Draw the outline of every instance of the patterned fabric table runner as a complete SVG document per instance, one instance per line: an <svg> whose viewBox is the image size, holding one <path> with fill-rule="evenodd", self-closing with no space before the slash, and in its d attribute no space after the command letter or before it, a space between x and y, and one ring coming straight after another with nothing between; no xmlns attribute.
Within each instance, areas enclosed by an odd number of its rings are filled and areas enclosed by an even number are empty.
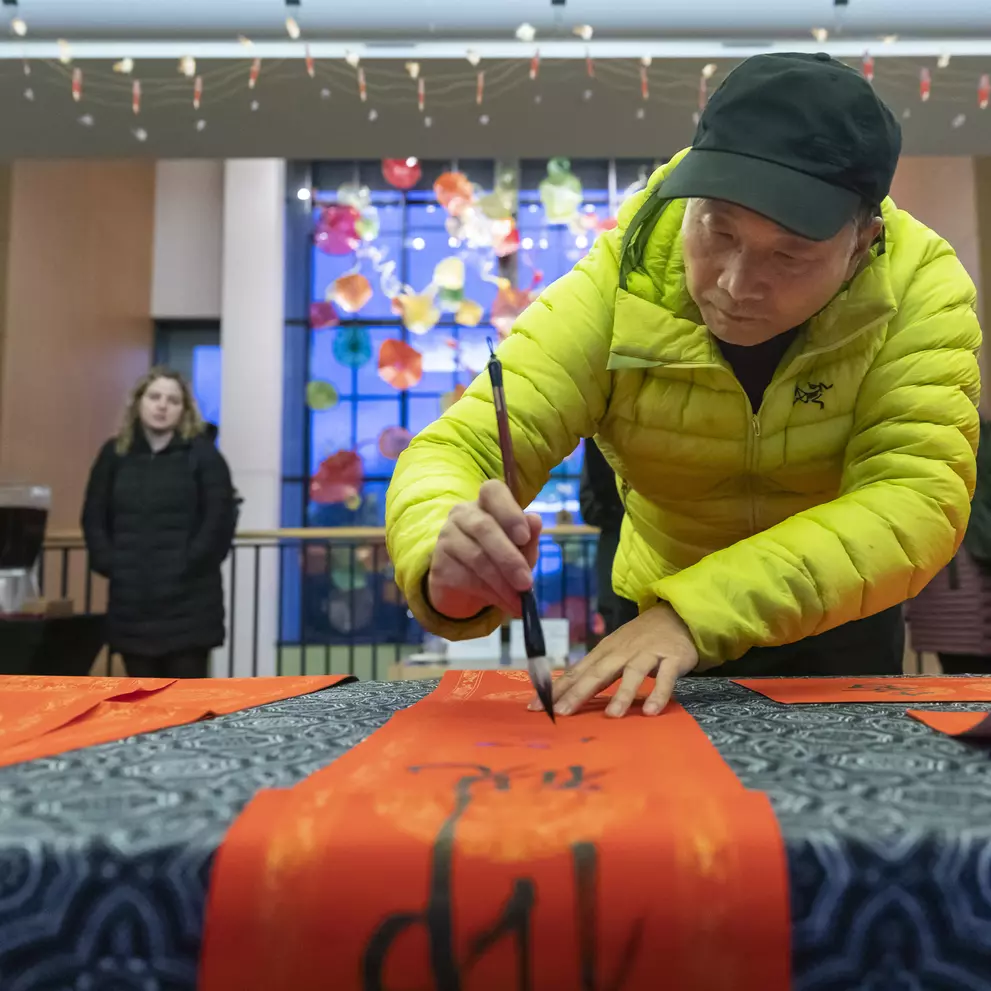
<svg viewBox="0 0 991 991"><path fill-rule="evenodd" d="M374 991L429 988L439 991L525 991L560 987L594 991L650 991L662 987L701 991L783 991L790 986L790 936L785 859L778 826L765 795L744 789L690 715L676 702L659 718L604 719L604 698L555 726L524 707L531 693L525 672L450 673L431 696L404 712L339 761L290 790L265 791L254 799L226 836L212 874L199 991L255 987L273 991Z"/></svg>
<svg viewBox="0 0 991 991"><path fill-rule="evenodd" d="M344 675L302 677L182 680L119 678L0 676L0 767L128 737L317 691L347 679Z"/></svg>

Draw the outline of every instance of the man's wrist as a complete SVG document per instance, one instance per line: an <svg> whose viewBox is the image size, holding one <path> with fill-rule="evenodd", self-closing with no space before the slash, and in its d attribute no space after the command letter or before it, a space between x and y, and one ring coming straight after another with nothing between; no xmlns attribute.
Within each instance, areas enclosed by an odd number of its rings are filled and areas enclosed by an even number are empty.
<svg viewBox="0 0 991 991"><path fill-rule="evenodd" d="M429 581L430 573L429 568L422 579L421 588L421 593L425 603L430 610L447 622L454 623L470 623L480 618L492 608L491 606L485 606L472 616L464 617L453 617L446 614L436 607L432 601L429 592Z"/></svg>

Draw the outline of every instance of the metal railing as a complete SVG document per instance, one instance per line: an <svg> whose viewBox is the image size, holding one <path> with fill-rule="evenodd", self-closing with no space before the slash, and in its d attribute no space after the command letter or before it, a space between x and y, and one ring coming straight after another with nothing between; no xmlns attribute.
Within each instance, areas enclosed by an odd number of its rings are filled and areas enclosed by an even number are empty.
<svg viewBox="0 0 991 991"><path fill-rule="evenodd" d="M335 529L291 529L240 533L224 568L227 644L213 655L213 674L221 676L239 675L344 673L375 679L395 677L404 659L421 651L426 634L407 609L397 586L381 528L343 528ZM598 531L589 527L568 525L547 529L541 540L541 552L535 572L535 590L543 616L569 619L572 643L589 647L597 638L595 560ZM103 612L107 604L107 582L90 571L86 547L79 533L53 534L46 542L39 568L39 583L45 599L72 599L77 612Z"/></svg>

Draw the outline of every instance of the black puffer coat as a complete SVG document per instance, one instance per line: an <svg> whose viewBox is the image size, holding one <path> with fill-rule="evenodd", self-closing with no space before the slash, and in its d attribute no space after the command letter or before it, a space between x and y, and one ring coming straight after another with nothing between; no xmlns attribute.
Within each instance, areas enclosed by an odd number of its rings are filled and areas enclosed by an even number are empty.
<svg viewBox="0 0 991 991"><path fill-rule="evenodd" d="M93 570L109 578L108 635L112 651L154 658L185 650L212 649L224 642L224 607L220 566L230 549L228 540L234 493L228 466L213 444L201 437L188 442L177 437L162 451L153 454L143 434L138 432L130 452L120 457L112 440L103 447L92 469L85 500L82 522Z"/></svg>

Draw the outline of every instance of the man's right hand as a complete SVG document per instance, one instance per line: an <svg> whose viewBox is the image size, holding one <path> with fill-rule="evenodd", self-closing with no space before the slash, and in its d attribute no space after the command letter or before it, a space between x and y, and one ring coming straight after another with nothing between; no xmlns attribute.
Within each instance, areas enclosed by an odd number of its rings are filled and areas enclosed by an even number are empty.
<svg viewBox="0 0 991 991"><path fill-rule="evenodd" d="M536 563L541 525L540 516L523 513L505 483L493 480L483 484L477 501L460 503L453 507L440 533L430 566L427 589L431 605L437 612L451 619L467 619L490 607L495 607L513 616L520 616L520 594L533 586L532 570Z"/></svg>

